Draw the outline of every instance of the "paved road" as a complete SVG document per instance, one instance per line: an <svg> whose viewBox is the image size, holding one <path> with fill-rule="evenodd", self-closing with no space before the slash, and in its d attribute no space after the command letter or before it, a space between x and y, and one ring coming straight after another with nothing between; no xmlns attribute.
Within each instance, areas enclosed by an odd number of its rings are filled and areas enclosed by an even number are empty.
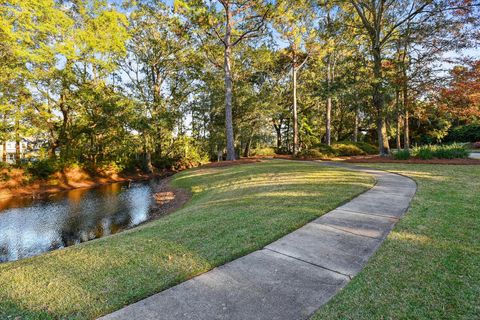
<svg viewBox="0 0 480 320"><path fill-rule="evenodd" d="M476 159L480 159L480 152L474 152L470 153L470 158Z"/></svg>
<svg viewBox="0 0 480 320"><path fill-rule="evenodd" d="M333 165L374 175L377 181L373 188L350 201L297 230L261 249L136 303L101 318L102 320L165 319L269 319L306 319L330 299L354 277L365 265L370 257L382 243L395 224L407 210L416 190L416 182L406 177L381 171L346 164L321 162L320 165Z"/></svg>

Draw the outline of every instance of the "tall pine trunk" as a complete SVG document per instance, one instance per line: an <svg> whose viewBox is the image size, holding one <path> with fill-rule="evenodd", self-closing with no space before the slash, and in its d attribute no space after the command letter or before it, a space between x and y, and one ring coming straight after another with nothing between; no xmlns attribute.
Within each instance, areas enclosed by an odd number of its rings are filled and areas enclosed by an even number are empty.
<svg viewBox="0 0 480 320"><path fill-rule="evenodd" d="M384 98L382 80L381 52L380 45L375 45L372 50L373 54L374 64L374 73L373 96L373 104L376 111L376 121L378 140L379 152L381 156L387 156L390 151L386 127L385 116L384 103L385 105Z"/></svg>
<svg viewBox="0 0 480 320"><path fill-rule="evenodd" d="M224 62L225 84L225 123L226 129L227 151L227 160L235 160L234 137L233 128L232 105L233 86L231 66L232 42L231 43L232 26L233 22L232 17L232 12L227 9L226 16L227 16L226 29L224 43L225 47L224 54Z"/></svg>
<svg viewBox="0 0 480 320"><path fill-rule="evenodd" d="M296 63L296 59L294 56L292 69L293 87L293 155L296 156L298 152L298 125L297 104L297 74Z"/></svg>
<svg viewBox="0 0 480 320"><path fill-rule="evenodd" d="M400 93L398 89L397 88L395 97L396 111L396 146L397 150L400 150L401 148L401 119L400 100Z"/></svg>
<svg viewBox="0 0 480 320"><path fill-rule="evenodd" d="M404 128L403 126L404 134L404 149L407 149L406 150L410 148L409 127L409 110L408 91L408 87L406 77L406 71L404 71L404 75L403 94L403 98L404 118Z"/></svg>
<svg viewBox="0 0 480 320"><path fill-rule="evenodd" d="M328 56L327 71L327 109L325 113L325 141L327 145L331 145L332 143L332 95L331 91L332 77L332 62L331 55Z"/></svg>
<svg viewBox="0 0 480 320"><path fill-rule="evenodd" d="M353 140L354 142L358 142L358 138L359 124L359 111L358 106L355 110L354 127Z"/></svg>
<svg viewBox="0 0 480 320"><path fill-rule="evenodd" d="M331 116L332 108L331 87L332 78L331 61L331 56L328 57L327 72L327 93L326 116L326 137L325 141L327 145L331 145Z"/></svg>

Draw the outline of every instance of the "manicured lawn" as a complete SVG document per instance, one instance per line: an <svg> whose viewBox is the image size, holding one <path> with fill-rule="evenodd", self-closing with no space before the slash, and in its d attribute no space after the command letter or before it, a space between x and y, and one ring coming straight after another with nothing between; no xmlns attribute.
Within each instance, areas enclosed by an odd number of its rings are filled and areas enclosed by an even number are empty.
<svg viewBox="0 0 480 320"><path fill-rule="evenodd" d="M271 161L262 163L220 168L202 168L186 171L172 179L175 186L191 189L193 196L191 201L182 209L166 217L123 233L25 260L0 265L0 319L47 319L56 318L79 319L91 319L158 292L231 260L251 252L300 227L309 221L336 207L371 186L374 180L368 175L302 162Z"/></svg>
<svg viewBox="0 0 480 320"><path fill-rule="evenodd" d="M398 224L382 246L363 271L312 318L316 320L323 319L480 319L480 166L415 165L375 164L374 167L401 173L415 179L418 184L418 191L410 210Z"/></svg>

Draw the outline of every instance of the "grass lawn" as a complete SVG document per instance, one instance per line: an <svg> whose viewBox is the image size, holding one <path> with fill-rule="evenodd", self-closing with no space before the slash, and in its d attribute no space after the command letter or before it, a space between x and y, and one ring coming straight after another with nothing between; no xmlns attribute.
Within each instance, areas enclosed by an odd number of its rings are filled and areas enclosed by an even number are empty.
<svg viewBox="0 0 480 320"><path fill-rule="evenodd" d="M183 172L173 177L174 186L190 189L193 194L191 201L182 209L168 216L123 233L16 262L0 264L0 319L48 319L55 318L78 319L91 319L151 295L236 258L258 249L325 213L370 187L374 180L368 175L320 166L304 162L269 161L261 163L220 168L200 168Z"/></svg>
<svg viewBox="0 0 480 320"><path fill-rule="evenodd" d="M313 316L314 320L325 319L480 319L480 166L473 166L374 164L373 167L400 173L416 179L418 186L418 191L410 210L398 224L362 272L358 275L336 296Z"/></svg>

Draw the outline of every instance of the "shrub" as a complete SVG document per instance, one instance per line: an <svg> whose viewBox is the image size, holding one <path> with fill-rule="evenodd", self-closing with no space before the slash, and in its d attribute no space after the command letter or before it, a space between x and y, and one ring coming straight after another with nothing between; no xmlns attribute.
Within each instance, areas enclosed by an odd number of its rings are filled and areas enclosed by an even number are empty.
<svg viewBox="0 0 480 320"><path fill-rule="evenodd" d="M413 157L422 159L426 160L431 159L434 157L433 154L433 147L435 146L429 145L424 145L426 146L415 147L412 149L412 153Z"/></svg>
<svg viewBox="0 0 480 320"><path fill-rule="evenodd" d="M32 162L28 164L27 169L28 172L33 176L37 178L44 179L48 178L48 177L56 171L57 171L57 164L55 160L47 159L40 159L42 160L37 160Z"/></svg>
<svg viewBox="0 0 480 320"><path fill-rule="evenodd" d="M367 154L362 149L355 145L351 144L349 144L337 143L332 145L332 148L337 156L353 156L363 155Z"/></svg>
<svg viewBox="0 0 480 320"><path fill-rule="evenodd" d="M263 148L257 148L252 150L251 153L252 156L275 156L276 154L275 149L270 147L265 147Z"/></svg>
<svg viewBox="0 0 480 320"><path fill-rule="evenodd" d="M398 160L406 160L410 158L410 151L408 150L398 150L392 154L393 159Z"/></svg>
<svg viewBox="0 0 480 320"><path fill-rule="evenodd" d="M445 141L456 142L471 142L480 141L480 124L470 124L456 127L450 130L445 140Z"/></svg>
<svg viewBox="0 0 480 320"><path fill-rule="evenodd" d="M336 143L339 144L352 145L357 147L362 150L365 154L373 155L374 154L378 154L378 147L366 142L357 142L345 141L344 141Z"/></svg>
<svg viewBox="0 0 480 320"><path fill-rule="evenodd" d="M276 147L275 149L275 153L279 155L291 154L290 153L290 152L288 148L286 147Z"/></svg>
<svg viewBox="0 0 480 320"><path fill-rule="evenodd" d="M449 159L468 158L469 153L465 147L459 144L452 144L448 145L427 145L419 147L412 148L412 156L416 158L425 159L430 159L434 158L441 159Z"/></svg>
<svg viewBox="0 0 480 320"><path fill-rule="evenodd" d="M297 157L307 159L322 159L329 158L331 155L323 153L322 151L317 148L313 148L309 149L304 149L299 152L297 156Z"/></svg>
<svg viewBox="0 0 480 320"><path fill-rule="evenodd" d="M473 143L473 148L477 149L480 148L480 141Z"/></svg>
<svg viewBox="0 0 480 320"><path fill-rule="evenodd" d="M334 156L335 154L335 153L334 149L330 146L326 144L324 144L318 143L320 144L315 144L312 149L316 149L317 150L323 154L329 155L330 156Z"/></svg>

